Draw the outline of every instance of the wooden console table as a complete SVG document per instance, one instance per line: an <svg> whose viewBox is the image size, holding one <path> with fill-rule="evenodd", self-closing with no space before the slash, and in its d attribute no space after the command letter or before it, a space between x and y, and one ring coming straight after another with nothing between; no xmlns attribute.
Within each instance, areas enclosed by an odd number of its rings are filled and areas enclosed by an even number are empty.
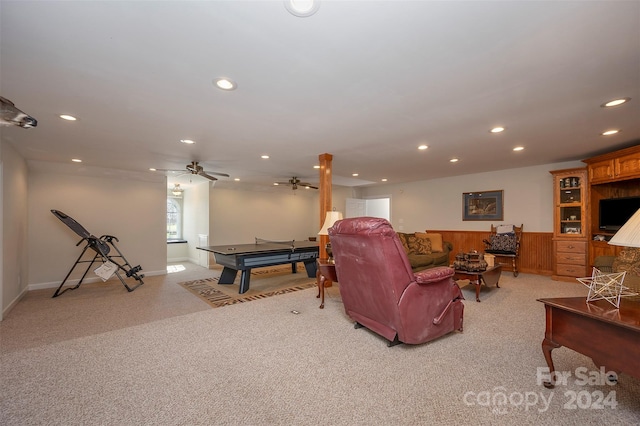
<svg viewBox="0 0 640 426"><path fill-rule="evenodd" d="M545 304L546 316L546 324L545 337L542 343L542 350L551 374L555 371L551 355L553 349L564 346L591 358L598 367L603 366L609 371L624 372L640 380L640 302L622 298L619 309L614 308L609 302L602 300L587 303L585 297L571 297L561 298L537 299ZM552 388L555 383L545 382L545 387Z"/></svg>

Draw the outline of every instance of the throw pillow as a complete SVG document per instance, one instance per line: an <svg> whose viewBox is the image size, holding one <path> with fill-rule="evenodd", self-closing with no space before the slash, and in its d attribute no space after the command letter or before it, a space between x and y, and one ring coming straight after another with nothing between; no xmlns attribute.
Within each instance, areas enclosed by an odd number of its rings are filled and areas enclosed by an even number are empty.
<svg viewBox="0 0 640 426"><path fill-rule="evenodd" d="M495 251L505 253L515 253L516 249L516 236L513 234L496 234L490 236L490 247L489 251Z"/></svg>
<svg viewBox="0 0 640 426"><path fill-rule="evenodd" d="M503 234L514 233L514 225L498 225L496 229L496 233L499 234Z"/></svg>
<svg viewBox="0 0 640 426"><path fill-rule="evenodd" d="M416 232L415 235L417 237L426 238L431 241L431 247L433 252L444 252L443 243L443 238L441 234L435 233L422 233Z"/></svg>
<svg viewBox="0 0 640 426"><path fill-rule="evenodd" d="M407 243L407 239L406 239L409 234L398 232L397 233L397 234L402 245L406 253L409 254L409 250L410 250Z"/></svg>
<svg viewBox="0 0 640 426"><path fill-rule="evenodd" d="M425 238L421 238L414 235L407 236L407 241L409 248L409 254L427 255L432 253L432 249L431 240Z"/></svg>
<svg viewBox="0 0 640 426"><path fill-rule="evenodd" d="M629 274L640 276L640 248L633 248L625 247L615 259L612 266L613 271L618 272L625 272L625 271Z"/></svg>

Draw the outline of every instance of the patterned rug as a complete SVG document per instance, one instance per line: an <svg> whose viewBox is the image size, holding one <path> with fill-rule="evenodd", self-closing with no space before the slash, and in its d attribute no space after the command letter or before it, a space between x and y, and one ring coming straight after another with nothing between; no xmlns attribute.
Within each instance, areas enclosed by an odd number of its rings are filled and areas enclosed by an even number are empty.
<svg viewBox="0 0 640 426"><path fill-rule="evenodd" d="M289 265L283 267L263 268L252 270L250 288L245 294L238 294L240 273L233 285L222 285L218 283L219 277L208 278L178 283L182 286L206 302L214 308L257 300L273 296L284 294L316 287L316 279L308 277L305 268L300 264L297 269L298 273L293 274Z"/></svg>

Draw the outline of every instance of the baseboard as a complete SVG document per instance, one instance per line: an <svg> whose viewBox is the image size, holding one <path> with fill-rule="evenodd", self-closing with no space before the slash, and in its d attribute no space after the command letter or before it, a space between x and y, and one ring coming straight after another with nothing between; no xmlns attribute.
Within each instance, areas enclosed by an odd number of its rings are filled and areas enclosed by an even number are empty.
<svg viewBox="0 0 640 426"><path fill-rule="evenodd" d="M55 282L51 282L31 284L25 289L29 291L37 290L55 288L59 287L62 281ZM146 276L151 276L166 275L167 271L166 270L150 271L142 271L140 272ZM90 278L86 278L83 280L83 284L87 284L91 283L102 282L102 280L98 277L92 277ZM80 280L78 278L73 280L68 280L66 285L73 286L77 285Z"/></svg>

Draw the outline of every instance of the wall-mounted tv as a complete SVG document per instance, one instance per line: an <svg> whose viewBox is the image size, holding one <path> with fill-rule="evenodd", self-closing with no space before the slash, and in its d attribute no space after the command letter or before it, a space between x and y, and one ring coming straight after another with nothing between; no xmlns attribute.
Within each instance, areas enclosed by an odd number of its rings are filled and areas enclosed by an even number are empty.
<svg viewBox="0 0 640 426"><path fill-rule="evenodd" d="M620 229L640 207L640 196L636 197L615 198L607 199L601 199L599 202L599 229L607 231L616 231Z"/></svg>

